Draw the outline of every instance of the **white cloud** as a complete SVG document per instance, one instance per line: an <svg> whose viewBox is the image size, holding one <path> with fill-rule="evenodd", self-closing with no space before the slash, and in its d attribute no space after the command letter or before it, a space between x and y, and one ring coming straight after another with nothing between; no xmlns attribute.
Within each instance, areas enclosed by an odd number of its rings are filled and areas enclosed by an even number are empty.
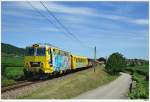
<svg viewBox="0 0 150 102"><path fill-rule="evenodd" d="M133 20L134 23L142 25L148 25L149 24L149 20L147 19L137 19Z"/></svg>
<svg viewBox="0 0 150 102"><path fill-rule="evenodd" d="M53 12L62 13L67 14L66 18L63 18L71 22L75 22L75 20L80 21L86 21L84 22L85 24L87 20L89 20L86 16L102 18L112 20L126 22L138 25L148 25L148 19L141 19L143 18L139 19L131 18L123 16L116 15L110 14L105 14L96 10L96 9L85 7L72 7L65 5L53 2L47 2L45 3L49 9ZM33 8L26 2L16 2L15 5L20 8L24 9L33 10ZM44 7L38 2L29 2L39 10L45 12L46 12L46 8L45 10ZM27 16L32 17L31 15L21 15L23 16ZM77 22L78 24L83 23L81 22ZM12 13L8 12L10 14L14 14ZM17 15L18 14L14 13L15 14ZM78 15L78 19L77 17ZM38 16L37 17L38 19Z"/></svg>
<svg viewBox="0 0 150 102"><path fill-rule="evenodd" d="M140 25L148 25L148 19L135 19L123 16L113 15L106 14L100 13L94 9L85 7L70 7L66 6L51 2L52 3L49 3L47 4L51 10L52 11L62 13L72 14L77 15L92 16L99 17L107 19L116 20L120 20L120 21L132 23ZM87 18L83 18L82 17L82 22L84 19L85 19ZM73 19L71 20L77 20L75 19L77 18ZM78 19L78 21L81 21L81 20ZM68 19L67 17L66 19Z"/></svg>
<svg viewBox="0 0 150 102"><path fill-rule="evenodd" d="M20 12L19 10L19 12L15 10L7 10L6 12L2 12L2 15L13 16L21 17L33 19L43 19L43 17L39 16L37 15L39 14L33 13L32 14L32 15L29 13Z"/></svg>
<svg viewBox="0 0 150 102"><path fill-rule="evenodd" d="M71 7L64 5L66 6L57 3L51 2L47 2L45 3L44 3L51 11L59 13L75 14L84 15L93 15L91 14L95 15L97 13L93 13L96 11L95 10L87 7ZM29 4L29 2L16 2L15 5L21 8L33 10L33 9ZM44 7L39 3L41 2L30 2L31 4L39 10L42 11L46 11Z"/></svg>
<svg viewBox="0 0 150 102"><path fill-rule="evenodd" d="M17 25L13 24L15 25L11 24L13 25L8 24L10 25L5 25L10 27L6 29L4 26L2 30L4 32L22 32L29 31L33 31L37 32L35 31L44 32L59 32L59 30L53 27L49 27L41 26L42 27L35 26L29 27L31 26L26 26L26 23L25 25L23 24L19 24ZM22 29L17 29L20 27Z"/></svg>

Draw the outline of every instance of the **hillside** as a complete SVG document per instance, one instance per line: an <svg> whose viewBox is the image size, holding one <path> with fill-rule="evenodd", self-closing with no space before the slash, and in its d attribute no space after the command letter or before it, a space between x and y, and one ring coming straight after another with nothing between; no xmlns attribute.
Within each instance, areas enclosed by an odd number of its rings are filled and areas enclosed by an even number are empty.
<svg viewBox="0 0 150 102"><path fill-rule="evenodd" d="M15 46L9 44L1 43L1 51L2 55L24 55L25 51L25 49L21 48L19 48Z"/></svg>

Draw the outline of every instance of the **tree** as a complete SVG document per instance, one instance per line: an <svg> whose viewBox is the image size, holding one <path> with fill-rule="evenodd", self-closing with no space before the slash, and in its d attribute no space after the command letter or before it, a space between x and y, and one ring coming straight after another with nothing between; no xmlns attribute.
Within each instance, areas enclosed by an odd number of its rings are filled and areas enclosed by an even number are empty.
<svg viewBox="0 0 150 102"><path fill-rule="evenodd" d="M109 73L113 74L117 74L121 71L123 71L126 66L126 61L122 54L121 54L117 52L115 53L114 53L111 55L109 57L106 63L106 69Z"/></svg>
<svg viewBox="0 0 150 102"><path fill-rule="evenodd" d="M106 63L106 59L104 57L100 57L98 60L98 61L103 62L104 62L105 65Z"/></svg>

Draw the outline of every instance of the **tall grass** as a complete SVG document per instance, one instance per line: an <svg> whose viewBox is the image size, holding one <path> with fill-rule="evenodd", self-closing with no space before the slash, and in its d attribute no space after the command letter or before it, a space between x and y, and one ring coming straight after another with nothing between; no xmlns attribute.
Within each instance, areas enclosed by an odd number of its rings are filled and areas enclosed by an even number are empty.
<svg viewBox="0 0 150 102"><path fill-rule="evenodd" d="M1 68L2 74L1 72L2 76L2 86L6 86L11 85L17 82L16 81L16 80L24 75L23 72L23 57L17 56L11 56L7 55L9 56L2 56L1 59L2 63L1 64Z"/></svg>

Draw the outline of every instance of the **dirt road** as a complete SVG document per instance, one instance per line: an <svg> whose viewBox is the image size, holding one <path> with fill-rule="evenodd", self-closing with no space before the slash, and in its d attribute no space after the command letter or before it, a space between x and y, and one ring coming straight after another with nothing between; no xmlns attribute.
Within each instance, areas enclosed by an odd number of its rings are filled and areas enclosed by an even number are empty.
<svg viewBox="0 0 150 102"><path fill-rule="evenodd" d="M110 83L106 85L102 86L98 88L87 92L80 95L74 98L77 99L125 99L128 97L126 96L129 89L129 86L131 82L131 77L130 75L125 73L121 73L121 76L117 78L117 79Z"/></svg>

